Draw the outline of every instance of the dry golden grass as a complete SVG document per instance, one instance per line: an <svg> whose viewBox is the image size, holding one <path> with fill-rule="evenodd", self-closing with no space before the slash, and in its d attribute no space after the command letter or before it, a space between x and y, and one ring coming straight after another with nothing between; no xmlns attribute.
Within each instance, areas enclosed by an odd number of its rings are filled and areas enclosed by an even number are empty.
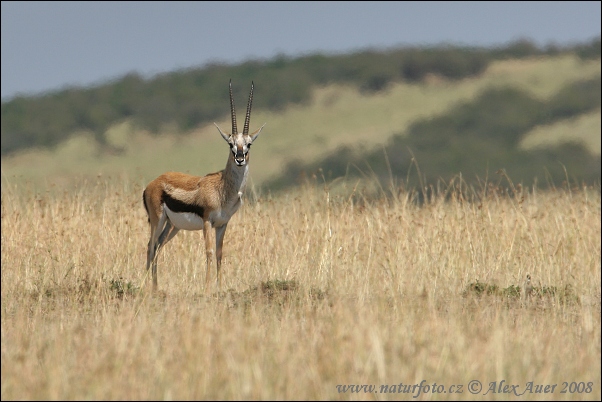
<svg viewBox="0 0 602 402"><path fill-rule="evenodd" d="M99 180L79 184L74 192L37 194L4 179L2 187L1 354L1 399L369 399L411 399L418 394L381 393L380 385L416 384L443 385L447 394L422 393L415 399L519 399L515 395L485 393L494 380L518 385L521 393L528 383L557 385L553 394L522 394L521 399L600 399L601 353L601 199L599 189L563 190L520 194L511 198L493 191L480 202L469 202L459 197L437 198L419 207L406 194L370 199L349 189L336 196L318 184L275 197L248 194L245 205L231 221L225 239L222 292L204 292L204 250L200 232L182 232L159 253L159 293L152 294L144 266L148 228L141 201L142 186L131 179ZM377 392L341 392L337 385L374 384ZM481 380L483 391L473 396L467 388L470 380ZM564 381L578 388L582 393L561 393ZM534 291L526 298L524 281L529 272ZM451 385L462 385L462 393L448 393Z"/></svg>

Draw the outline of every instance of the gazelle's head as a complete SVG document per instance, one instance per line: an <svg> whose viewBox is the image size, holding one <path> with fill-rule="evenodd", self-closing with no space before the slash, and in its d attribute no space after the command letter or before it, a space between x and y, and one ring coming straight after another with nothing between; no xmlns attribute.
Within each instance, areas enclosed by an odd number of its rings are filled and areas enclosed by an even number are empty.
<svg viewBox="0 0 602 402"><path fill-rule="evenodd" d="M250 117L253 97L253 81L252 84L248 102L247 110L243 132L239 133L237 129L235 108L233 98L231 80L230 81L229 88L232 123L232 134L229 135L224 133L216 123L214 123L225 141L229 144L231 152L231 156L230 156L237 166L243 166L247 164L249 156L248 153L252 144L258 136L265 124L251 134L247 133L249 132Z"/></svg>

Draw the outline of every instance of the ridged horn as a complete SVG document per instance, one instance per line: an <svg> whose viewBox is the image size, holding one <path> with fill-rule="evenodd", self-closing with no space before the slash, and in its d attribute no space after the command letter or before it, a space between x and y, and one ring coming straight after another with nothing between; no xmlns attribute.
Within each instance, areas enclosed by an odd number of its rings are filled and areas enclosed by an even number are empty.
<svg viewBox="0 0 602 402"><path fill-rule="evenodd" d="M245 119L244 129L243 131L243 135L248 135L249 130L250 118L252 104L253 96L254 83L252 81L252 84L248 102L247 111Z"/></svg>
<svg viewBox="0 0 602 402"><path fill-rule="evenodd" d="M229 88L230 102L231 108L232 128L232 135L234 135L238 134L237 128L236 117L235 107L234 102L232 90L231 80L230 80L229 84Z"/></svg>

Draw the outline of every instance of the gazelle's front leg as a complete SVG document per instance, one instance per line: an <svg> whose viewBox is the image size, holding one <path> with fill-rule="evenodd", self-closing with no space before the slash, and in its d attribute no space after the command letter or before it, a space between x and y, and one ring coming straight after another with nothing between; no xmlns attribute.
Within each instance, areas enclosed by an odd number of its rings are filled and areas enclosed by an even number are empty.
<svg viewBox="0 0 602 402"><path fill-rule="evenodd" d="M220 288L220 279L221 265L222 253L223 241L227 226L227 223L215 229L216 233L216 250L217 272L217 276L216 280L218 291Z"/></svg>
<svg viewBox="0 0 602 402"><path fill-rule="evenodd" d="M210 282L210 274L213 252L214 254L213 245L211 239L212 233L210 220L205 220L203 226L203 234L205 242L206 256L206 277L205 288L206 292L209 288Z"/></svg>

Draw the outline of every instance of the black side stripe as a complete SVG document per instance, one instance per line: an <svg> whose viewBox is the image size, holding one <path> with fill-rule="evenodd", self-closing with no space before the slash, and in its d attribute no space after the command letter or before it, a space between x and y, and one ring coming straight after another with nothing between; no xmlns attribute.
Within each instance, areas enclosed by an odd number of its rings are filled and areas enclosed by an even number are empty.
<svg viewBox="0 0 602 402"><path fill-rule="evenodd" d="M202 218L204 217L204 209L200 206L183 202L172 197L167 192L163 191L161 199L164 204L172 211L178 213L186 212L195 214Z"/></svg>

